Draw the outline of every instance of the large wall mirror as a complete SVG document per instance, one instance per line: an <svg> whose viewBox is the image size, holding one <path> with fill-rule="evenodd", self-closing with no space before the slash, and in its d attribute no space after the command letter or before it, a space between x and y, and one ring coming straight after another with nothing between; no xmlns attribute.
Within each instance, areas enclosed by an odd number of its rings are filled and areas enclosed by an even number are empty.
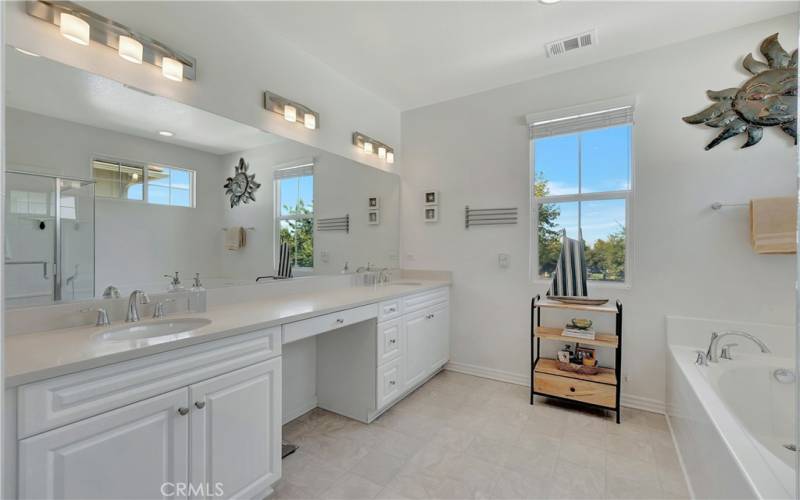
<svg viewBox="0 0 800 500"><path fill-rule="evenodd" d="M293 277L337 273L368 265L388 268L397 267L399 239L399 180L397 176L93 74L40 57L32 57L7 46L6 143L6 235L5 239L6 305L28 306L99 297L110 284L124 293L136 288L154 292L167 290L176 271L185 287L197 272L206 288L252 283L260 276L274 276L279 270L281 242L288 248ZM232 206L223 186L243 157L261 188L254 192L255 201ZM320 221L348 217L348 231Z"/></svg>

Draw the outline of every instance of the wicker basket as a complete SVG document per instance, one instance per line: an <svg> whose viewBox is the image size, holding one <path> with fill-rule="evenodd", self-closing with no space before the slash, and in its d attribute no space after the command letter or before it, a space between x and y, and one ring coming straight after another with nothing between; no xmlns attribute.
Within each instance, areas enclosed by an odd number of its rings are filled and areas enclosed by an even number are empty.
<svg viewBox="0 0 800 500"><path fill-rule="evenodd" d="M560 370L579 374L588 375L594 375L599 372L599 368L596 366L588 366L571 363L565 363L557 360L557 368Z"/></svg>

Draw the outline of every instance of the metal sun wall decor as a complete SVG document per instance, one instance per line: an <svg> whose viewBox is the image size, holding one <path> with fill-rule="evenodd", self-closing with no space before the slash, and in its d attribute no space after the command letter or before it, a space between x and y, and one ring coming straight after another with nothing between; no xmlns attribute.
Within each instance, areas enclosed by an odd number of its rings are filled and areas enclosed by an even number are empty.
<svg viewBox="0 0 800 500"><path fill-rule="evenodd" d="M238 165L235 166L235 171L233 177L228 177L224 186L226 195L230 195L230 204L232 208L238 205L242 202L246 204L251 201L255 202L254 192L262 185L254 180L255 174L247 174L249 166L247 162L245 162L244 158L240 158Z"/></svg>
<svg viewBox="0 0 800 500"><path fill-rule="evenodd" d="M798 50L789 55L782 47L776 33L763 41L760 47L761 52L767 60L767 64L756 60L750 53L743 59L743 67L754 76L744 83L741 88L733 88L717 91L707 91L708 98L717 102L699 113L682 118L685 122L723 129L721 133L704 148L708 151L727 139L746 132L748 137L742 148L753 146L763 138L763 127L778 126L797 142L797 80Z"/></svg>

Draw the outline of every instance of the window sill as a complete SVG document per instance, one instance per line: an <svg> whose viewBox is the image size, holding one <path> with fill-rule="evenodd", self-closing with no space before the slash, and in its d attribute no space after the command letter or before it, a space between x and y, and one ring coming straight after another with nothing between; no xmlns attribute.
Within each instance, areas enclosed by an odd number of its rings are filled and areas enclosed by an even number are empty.
<svg viewBox="0 0 800 500"><path fill-rule="evenodd" d="M628 290L632 289L632 284L629 282L624 282L622 283L616 282L589 280L586 285L590 290L594 288L605 289L611 289ZM535 285L545 285L549 286L552 282L550 279L545 280L536 278L531 281Z"/></svg>

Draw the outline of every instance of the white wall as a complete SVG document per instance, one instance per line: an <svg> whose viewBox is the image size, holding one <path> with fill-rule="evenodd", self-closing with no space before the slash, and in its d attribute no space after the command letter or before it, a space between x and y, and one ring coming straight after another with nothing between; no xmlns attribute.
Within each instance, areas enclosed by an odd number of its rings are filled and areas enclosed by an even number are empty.
<svg viewBox="0 0 800 500"><path fill-rule="evenodd" d="M791 15L643 53L402 113L403 148L401 257L405 268L450 269L454 272L451 360L454 366L525 383L529 378L529 311L531 296L545 292L548 285L529 280L529 139L524 114L634 94L638 97L634 143L636 185L631 231L634 254L631 289L592 287L591 295L622 299L625 309L624 374L624 401L656 409L663 405L665 369L664 317L668 314L792 325L795 256L755 255L749 247L747 209L732 208L715 213L708 208L713 201L743 203L754 197L792 195L797 191L796 154L791 141L780 130L766 130L763 143L746 150L738 150L744 138L739 136L708 152L702 148L720 131L686 124L680 119L710 104L703 92L741 85L749 76L739 65L744 55L756 51L762 39L778 31L788 51L797 47L797 20ZM463 207L518 206L521 214L518 225L463 229ZM441 216L438 224L422 223L421 192L427 189L441 190ZM511 268L498 268L497 253L511 254Z"/></svg>
<svg viewBox="0 0 800 500"><path fill-rule="evenodd" d="M175 83L161 77L160 69L147 64L135 65L122 60L115 51L94 42L87 48L61 38L58 28L25 13L24 2L5 2L5 43L29 50L54 60L114 79L190 105L387 170L391 167L373 155L366 155L351 144L350 134L357 130L396 146L400 144L400 112L382 99L350 82L326 65L271 34L265 29L260 16L266 15L263 5L251 5L247 2L82 2L90 9L197 58L197 80ZM263 109L263 93L267 89L309 106L321 114L320 130L310 131Z"/></svg>
<svg viewBox="0 0 800 500"><path fill-rule="evenodd" d="M8 147L6 151L8 168L42 173L57 174L89 179L93 177L90 164L94 155L171 165L196 171L196 208L162 206L96 197L95 216L96 294L109 284L124 287L149 283L168 283L161 275L180 270L186 284L195 271L207 277L219 276L222 247L223 211L220 204L221 187L227 174L222 168L219 156L186 148L8 108L5 113L8 123L6 140Z"/></svg>
<svg viewBox="0 0 800 500"><path fill-rule="evenodd" d="M241 156L249 163L249 172L255 174L262 187L255 193L256 202L225 209L225 224L256 228L247 233L248 242L245 248L235 251L224 251L223 266L225 275L237 279L253 279L255 273L268 275L273 273L274 235L274 208L275 200L273 173L275 168L299 160L314 158L314 198L315 218L339 217L350 214L350 233L314 230L315 274L338 274L348 261L351 271L368 263L383 267L394 267L398 266L400 181L398 176L356 163L346 158L291 141L286 140L248 151L227 155L222 159L227 171L231 171ZM367 221L367 199L370 195L381 198L381 224L369 225ZM328 252L328 262L323 262L321 252Z"/></svg>

